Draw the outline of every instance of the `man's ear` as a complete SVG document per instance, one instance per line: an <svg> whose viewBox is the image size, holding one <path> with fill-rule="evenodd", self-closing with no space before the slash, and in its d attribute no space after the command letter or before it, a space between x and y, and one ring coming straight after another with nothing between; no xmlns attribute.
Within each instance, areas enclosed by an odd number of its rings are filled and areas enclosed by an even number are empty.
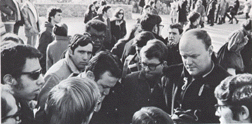
<svg viewBox="0 0 252 124"><path fill-rule="evenodd" d="M71 57L73 54L73 52L69 47L68 52Z"/></svg>
<svg viewBox="0 0 252 124"><path fill-rule="evenodd" d="M213 46L211 44L208 49L210 56L212 56L213 52Z"/></svg>
<svg viewBox="0 0 252 124"><path fill-rule="evenodd" d="M239 115L239 120L245 122L247 120L251 119L251 113L249 113L249 109L246 107L248 106L242 105L241 108Z"/></svg>
<svg viewBox="0 0 252 124"><path fill-rule="evenodd" d="M15 78L10 74L7 74L3 76L3 83L6 84L10 85L11 86L17 85L17 82Z"/></svg>
<svg viewBox="0 0 252 124"><path fill-rule="evenodd" d="M164 68L165 67L169 66L167 65L167 61L164 61L163 64Z"/></svg>
<svg viewBox="0 0 252 124"><path fill-rule="evenodd" d="M94 80L95 80L95 77L93 72L89 70L86 72L86 76L91 79Z"/></svg>

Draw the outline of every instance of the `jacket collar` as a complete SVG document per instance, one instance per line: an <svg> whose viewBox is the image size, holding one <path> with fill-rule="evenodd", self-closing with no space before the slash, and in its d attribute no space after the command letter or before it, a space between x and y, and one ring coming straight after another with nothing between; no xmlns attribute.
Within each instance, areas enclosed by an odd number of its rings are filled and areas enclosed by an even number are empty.
<svg viewBox="0 0 252 124"><path fill-rule="evenodd" d="M66 58L65 58L68 66L69 68L72 72L72 73L79 74L80 72L77 67L76 67L69 54L69 49L66 53Z"/></svg>
<svg viewBox="0 0 252 124"><path fill-rule="evenodd" d="M68 41L69 39L69 37L67 36L63 36L55 35L55 39L58 40Z"/></svg>

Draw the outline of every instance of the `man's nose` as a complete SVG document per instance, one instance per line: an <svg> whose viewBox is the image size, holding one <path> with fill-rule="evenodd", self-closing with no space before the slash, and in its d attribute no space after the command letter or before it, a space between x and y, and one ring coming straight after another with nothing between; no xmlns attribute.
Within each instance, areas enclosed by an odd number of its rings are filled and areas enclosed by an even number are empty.
<svg viewBox="0 0 252 124"><path fill-rule="evenodd" d="M40 86L40 85L44 85L45 82L43 77L41 73L40 75L36 83L36 84Z"/></svg>
<svg viewBox="0 0 252 124"><path fill-rule="evenodd" d="M85 52L82 57L84 59L82 60L87 60L88 59L88 55L87 52Z"/></svg>
<svg viewBox="0 0 252 124"><path fill-rule="evenodd" d="M187 65L191 65L193 63L191 58L188 57L185 61Z"/></svg>

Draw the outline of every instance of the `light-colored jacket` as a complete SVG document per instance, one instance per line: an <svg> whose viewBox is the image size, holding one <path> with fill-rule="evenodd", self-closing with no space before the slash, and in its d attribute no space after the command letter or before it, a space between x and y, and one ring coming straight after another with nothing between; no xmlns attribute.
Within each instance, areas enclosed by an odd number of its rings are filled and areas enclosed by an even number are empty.
<svg viewBox="0 0 252 124"><path fill-rule="evenodd" d="M38 12L35 6L36 12L37 13L33 13L27 2L25 2L21 9L22 12L24 17L25 25L25 35L30 36L28 35L32 35L30 33L30 29L33 27L37 32L41 32L40 31L39 25L40 27L39 21L39 17ZM36 16L34 14L37 14L37 21L38 19L37 23L35 18Z"/></svg>
<svg viewBox="0 0 252 124"><path fill-rule="evenodd" d="M51 43L48 45L46 53L46 68L47 70L55 63L60 60L61 57L63 52L68 48L70 38L66 36L61 36L55 35L55 40Z"/></svg>
<svg viewBox="0 0 252 124"><path fill-rule="evenodd" d="M53 65L46 73L44 77L45 83L45 84L42 89L39 95L38 96L38 106L39 106L43 109L45 107L45 103L48 97L49 91L56 85L60 83L60 81L61 81L69 77L72 73L77 74L81 73L80 72L77 68L67 52L66 54L66 58L60 60Z"/></svg>

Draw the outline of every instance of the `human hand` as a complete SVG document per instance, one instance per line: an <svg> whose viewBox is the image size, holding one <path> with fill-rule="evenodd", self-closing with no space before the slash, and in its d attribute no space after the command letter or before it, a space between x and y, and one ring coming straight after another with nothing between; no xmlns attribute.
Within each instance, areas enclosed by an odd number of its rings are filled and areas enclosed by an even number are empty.
<svg viewBox="0 0 252 124"><path fill-rule="evenodd" d="M193 111L191 109L185 110L177 108L172 116L172 120L177 123L192 123L197 121L198 119L195 115Z"/></svg>

